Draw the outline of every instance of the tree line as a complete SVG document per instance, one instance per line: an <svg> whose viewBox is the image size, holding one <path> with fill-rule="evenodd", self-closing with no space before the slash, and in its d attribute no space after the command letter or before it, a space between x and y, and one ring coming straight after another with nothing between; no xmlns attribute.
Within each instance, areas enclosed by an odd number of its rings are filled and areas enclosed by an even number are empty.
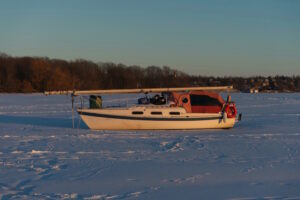
<svg viewBox="0 0 300 200"><path fill-rule="evenodd" d="M181 71L172 69L167 66L160 67L158 66L149 66L145 68L138 66L128 66L123 64L107 63L96 63L91 61L80 59L72 61L68 61L59 59L51 59L44 57L15 57L9 56L0 52L0 92L42 92L50 90L66 90L113 89L138 88L163 87L207 86L232 85L238 90L245 91L252 87L261 87L270 90L282 90L297 91L300 87L300 76L289 77L285 76L267 77L250 77L246 78L242 77L215 77L196 75L189 75Z"/></svg>

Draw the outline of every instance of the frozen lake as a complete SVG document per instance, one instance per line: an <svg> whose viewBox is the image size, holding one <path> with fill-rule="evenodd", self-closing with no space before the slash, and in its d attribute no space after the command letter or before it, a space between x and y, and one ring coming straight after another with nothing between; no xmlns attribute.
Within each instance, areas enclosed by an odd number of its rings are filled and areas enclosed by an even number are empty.
<svg viewBox="0 0 300 200"><path fill-rule="evenodd" d="M228 130L169 131L90 131L81 121L79 130L72 127L70 96L44 96L40 94L29 95L17 94L0 94L0 199L184 199L300 199L300 94L232 94L232 98L236 103L239 112L243 113L243 120L232 129ZM118 97L105 96L104 100L112 100ZM133 96L121 97L131 99Z"/></svg>

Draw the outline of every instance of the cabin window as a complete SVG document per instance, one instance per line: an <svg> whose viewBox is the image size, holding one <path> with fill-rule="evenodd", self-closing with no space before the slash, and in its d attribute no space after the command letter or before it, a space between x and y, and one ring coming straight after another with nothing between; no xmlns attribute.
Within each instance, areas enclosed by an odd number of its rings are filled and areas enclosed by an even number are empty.
<svg viewBox="0 0 300 200"><path fill-rule="evenodd" d="M155 111L150 113L153 115L162 115L162 112L159 112Z"/></svg>
<svg viewBox="0 0 300 200"><path fill-rule="evenodd" d="M141 111L133 111L132 114L137 115L143 115L143 112Z"/></svg>
<svg viewBox="0 0 300 200"><path fill-rule="evenodd" d="M188 101L188 99L186 97L182 99L183 104L184 103L187 103Z"/></svg>
<svg viewBox="0 0 300 200"><path fill-rule="evenodd" d="M222 102L221 104L217 99L209 97L210 96L202 95L190 95L191 105L194 106L222 106Z"/></svg>
<svg viewBox="0 0 300 200"><path fill-rule="evenodd" d="M180 115L180 112L169 112L170 115Z"/></svg>

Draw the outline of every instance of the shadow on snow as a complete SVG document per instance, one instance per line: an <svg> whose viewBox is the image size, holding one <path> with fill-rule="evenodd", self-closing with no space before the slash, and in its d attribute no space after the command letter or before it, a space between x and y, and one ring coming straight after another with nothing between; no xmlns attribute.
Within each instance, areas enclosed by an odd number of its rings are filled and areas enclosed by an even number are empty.
<svg viewBox="0 0 300 200"><path fill-rule="evenodd" d="M0 115L0 123L19 124L29 125L38 126L54 127L61 128L72 128L72 119L62 118L50 118L42 117L22 116L14 116L4 115ZM84 123L83 121L80 121L80 125L78 118L75 118L74 123L75 126L73 127L77 128L79 123L81 129L88 129L88 128Z"/></svg>

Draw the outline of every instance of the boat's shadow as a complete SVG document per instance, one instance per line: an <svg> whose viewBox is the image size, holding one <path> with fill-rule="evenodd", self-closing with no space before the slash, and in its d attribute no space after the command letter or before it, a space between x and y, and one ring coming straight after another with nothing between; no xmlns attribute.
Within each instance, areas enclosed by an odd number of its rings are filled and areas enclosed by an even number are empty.
<svg viewBox="0 0 300 200"><path fill-rule="evenodd" d="M21 116L20 116L0 115L0 123L15 124L23 125L42 126L48 127L65 128L73 128L72 121L72 119L60 117L61 118L55 117L49 117ZM74 127L76 128L80 127L80 129L88 129L88 128L84 123L83 121L79 121L79 119L75 117L74 122Z"/></svg>

